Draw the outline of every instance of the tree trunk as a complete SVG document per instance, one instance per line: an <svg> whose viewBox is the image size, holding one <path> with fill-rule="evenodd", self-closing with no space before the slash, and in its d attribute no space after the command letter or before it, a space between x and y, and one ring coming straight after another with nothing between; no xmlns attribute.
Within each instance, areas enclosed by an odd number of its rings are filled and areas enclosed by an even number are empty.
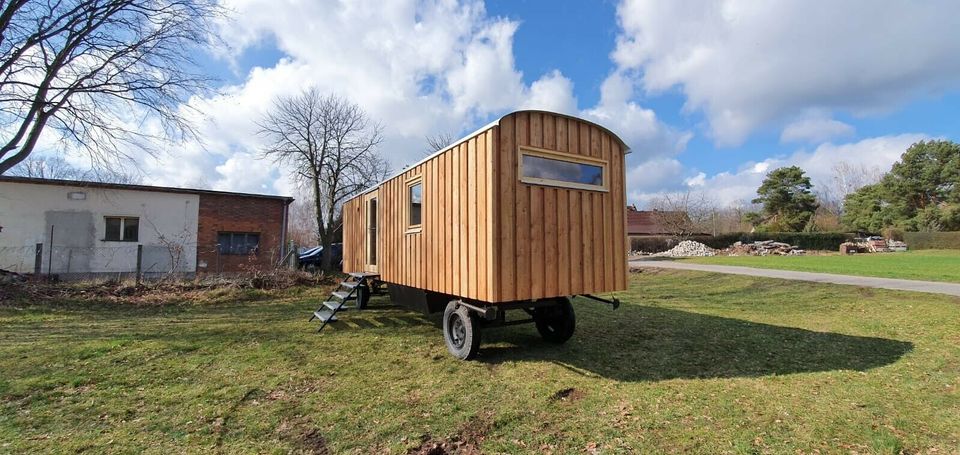
<svg viewBox="0 0 960 455"><path fill-rule="evenodd" d="M336 210L334 206L333 195L335 192L335 187L331 189L331 193L328 198L327 217L323 230L324 236L324 254L322 258L322 268L326 271L333 271L333 254L325 254L331 249L329 249L335 235L335 228L334 223Z"/></svg>

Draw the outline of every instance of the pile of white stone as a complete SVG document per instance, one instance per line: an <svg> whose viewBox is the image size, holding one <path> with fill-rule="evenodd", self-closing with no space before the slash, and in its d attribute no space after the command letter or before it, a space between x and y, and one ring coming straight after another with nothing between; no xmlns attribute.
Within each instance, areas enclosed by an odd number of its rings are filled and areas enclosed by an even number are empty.
<svg viewBox="0 0 960 455"><path fill-rule="evenodd" d="M688 240L684 240L669 250L652 255L652 257L698 257L713 256L717 253L713 249L699 242Z"/></svg>

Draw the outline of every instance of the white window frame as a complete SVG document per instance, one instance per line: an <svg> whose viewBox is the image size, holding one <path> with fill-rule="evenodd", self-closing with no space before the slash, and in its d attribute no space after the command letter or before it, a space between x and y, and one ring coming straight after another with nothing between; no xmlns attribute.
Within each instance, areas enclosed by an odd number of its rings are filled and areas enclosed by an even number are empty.
<svg viewBox="0 0 960 455"><path fill-rule="evenodd" d="M114 242L139 242L139 232L140 222L139 224L140 217L136 216L110 215L107 215L103 217L104 222L103 241ZM120 239L111 239L107 238L107 219L120 219ZM127 220L137 220L137 239L125 239Z"/></svg>

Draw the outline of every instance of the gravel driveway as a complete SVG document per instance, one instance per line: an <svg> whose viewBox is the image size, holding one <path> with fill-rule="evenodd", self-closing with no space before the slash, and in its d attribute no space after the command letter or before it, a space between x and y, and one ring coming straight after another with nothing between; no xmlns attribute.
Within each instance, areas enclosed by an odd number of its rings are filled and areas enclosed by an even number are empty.
<svg viewBox="0 0 960 455"><path fill-rule="evenodd" d="M871 277L793 271L736 266L684 263L665 260L630 260L630 267L640 267L698 271L784 279L877 288L942 294L954 296L960 296L960 284L939 282Z"/></svg>

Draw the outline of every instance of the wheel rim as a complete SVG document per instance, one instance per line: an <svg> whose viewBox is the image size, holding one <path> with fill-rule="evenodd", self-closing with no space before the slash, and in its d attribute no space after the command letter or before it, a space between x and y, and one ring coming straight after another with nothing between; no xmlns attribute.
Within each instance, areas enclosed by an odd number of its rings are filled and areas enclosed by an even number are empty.
<svg viewBox="0 0 960 455"><path fill-rule="evenodd" d="M452 344L458 349L462 348L465 344L466 332L466 328L463 320L457 313L450 316L449 333Z"/></svg>

